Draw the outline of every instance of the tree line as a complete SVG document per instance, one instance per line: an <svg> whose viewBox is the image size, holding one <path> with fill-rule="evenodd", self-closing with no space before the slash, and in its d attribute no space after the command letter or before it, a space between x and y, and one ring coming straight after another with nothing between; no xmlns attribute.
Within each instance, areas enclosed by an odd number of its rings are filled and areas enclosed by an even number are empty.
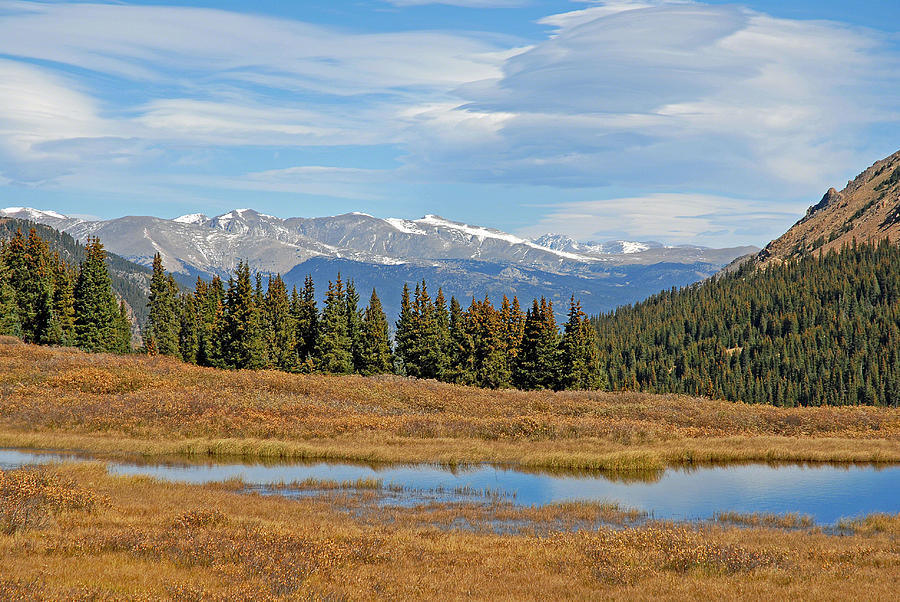
<svg viewBox="0 0 900 602"><path fill-rule="evenodd" d="M877 244L847 245L840 252L812 255L759 269L750 262L736 272L682 289L663 292L635 305L621 308L592 320L599 334L601 356L612 388L664 393L680 393L783 406L856 405L900 405L900 247L885 240Z"/></svg>
<svg viewBox="0 0 900 602"><path fill-rule="evenodd" d="M131 350L131 326L126 305L114 295L103 246L97 238L89 239L85 249L84 258L77 267L71 266L55 252L50 252L47 242L32 227L27 238L19 228L9 240L0 241L0 334L18 336L28 343L76 346L88 351L127 352Z"/></svg>
<svg viewBox="0 0 900 602"><path fill-rule="evenodd" d="M308 276L302 288L288 291L281 276L271 276L264 287L262 275L252 276L248 265L241 261L227 283L215 276L210 283L198 278L194 291L181 293L158 254L154 259L149 302L149 322L144 344L149 352L176 357L191 363L222 368L270 368L288 371L371 375L392 373L489 388L556 389L594 389L604 387L595 329L573 296L562 333L557 325L551 301L535 299L527 312L522 310L517 299L504 298L498 309L487 299L473 300L466 310L455 297L447 301L440 288L432 299L424 280L412 289L405 284L401 293L401 310L391 339L389 321L374 289L365 308L360 308L360 297L353 283L343 281L339 274L329 285L320 311L312 278Z"/></svg>

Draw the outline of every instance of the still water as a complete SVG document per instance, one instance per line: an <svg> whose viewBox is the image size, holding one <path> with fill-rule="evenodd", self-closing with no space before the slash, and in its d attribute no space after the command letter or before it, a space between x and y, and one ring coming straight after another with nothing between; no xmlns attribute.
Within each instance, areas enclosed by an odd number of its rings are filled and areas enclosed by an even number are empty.
<svg viewBox="0 0 900 602"><path fill-rule="evenodd" d="M344 482L362 479L379 479L386 485L399 485L408 490L427 491L450 491L462 488L498 492L512 503L526 506L578 500L617 502L622 506L646 511L654 518L681 520L708 519L719 511L779 513L795 512L810 515L820 524L832 524L842 517L852 517L877 512L900 513L900 465L779 465L753 464L671 469L652 475L635 476L586 473L573 474L532 472L491 465L477 465L452 469L433 465L369 465L325 462L270 464L161 462L157 463L108 461L109 473L120 475L143 475L169 481L200 484L238 478L250 487L266 492L266 486L316 479ZM0 450L0 469L10 469L29 464L94 459L91 455L46 453L23 450Z"/></svg>

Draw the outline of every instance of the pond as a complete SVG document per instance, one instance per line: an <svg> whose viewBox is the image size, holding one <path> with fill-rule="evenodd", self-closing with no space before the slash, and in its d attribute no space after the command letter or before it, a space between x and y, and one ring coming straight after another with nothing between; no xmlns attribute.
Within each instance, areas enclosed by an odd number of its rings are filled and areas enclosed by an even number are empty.
<svg viewBox="0 0 900 602"><path fill-rule="evenodd" d="M384 484L400 486L411 498L420 499L423 492L439 492L435 499L452 502L457 491L456 499L472 498L471 492L487 490L514 504L530 506L572 501L596 501L615 502L624 507L640 509L659 519L688 520L710 519L718 511L809 514L821 525L834 524L839 518L859 516L876 512L900 513L900 465L846 465L750 464L669 469L653 475L612 475L596 473L573 474L534 472L508 467L481 464L454 468L432 465L373 465L321 462L296 462L279 464L210 462L204 463L178 462L108 461L108 471L118 475L144 475L164 480L197 484L240 479L250 488L265 493L276 491L275 485L315 479L341 482L375 478ZM0 469L10 469L25 465L65 461L98 459L90 455L54 453L0 449Z"/></svg>

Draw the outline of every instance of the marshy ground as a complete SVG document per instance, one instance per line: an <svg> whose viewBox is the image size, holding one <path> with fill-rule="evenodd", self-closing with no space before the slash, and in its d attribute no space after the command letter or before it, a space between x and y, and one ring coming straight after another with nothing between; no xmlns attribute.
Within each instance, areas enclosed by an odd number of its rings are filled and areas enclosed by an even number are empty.
<svg viewBox="0 0 900 602"><path fill-rule="evenodd" d="M103 463L70 463L2 473L0 486L0 599L180 599L184 600L281 599L711 599L895 599L900 567L900 516L875 515L823 530L801 516L721 514L716 520L694 523L661 522L610 504L553 504L538 508L519 507L491 498L465 503L379 504L384 489L373 483L298 483L316 495L258 495L239 482L198 486L110 475ZM528 468L607 469L646 471L707 462L748 461L900 462L900 410L874 407L787 409L637 393L488 391L393 377L372 378L215 371L156 357L92 355L72 350L30 346L5 338L0 343L0 446L99 452L109 457L169 455L444 463L497 462Z"/></svg>

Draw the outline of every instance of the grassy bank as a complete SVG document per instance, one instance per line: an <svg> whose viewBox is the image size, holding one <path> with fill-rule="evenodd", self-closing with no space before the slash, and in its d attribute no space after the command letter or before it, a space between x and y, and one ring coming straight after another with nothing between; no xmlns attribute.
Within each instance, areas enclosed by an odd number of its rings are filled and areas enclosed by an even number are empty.
<svg viewBox="0 0 900 602"><path fill-rule="evenodd" d="M453 464L489 461L538 468L628 470L655 470L674 465L751 461L900 462L900 410L870 407L785 409L676 396L629 393L492 391L393 377L294 375L277 372L226 372L192 366L161 357L116 356L24 345L10 338L0 340L0 446L79 450L108 454L179 455L277 459L308 458L378 462L435 462Z"/></svg>
<svg viewBox="0 0 900 602"><path fill-rule="evenodd" d="M388 508L366 501L374 492L346 493L291 500L278 497L248 497L225 486L194 486L159 483L145 478L110 477L101 464L70 464L26 474L17 471L0 476L0 582L0 599L183 599L187 600L344 599L695 599L831 599L851 591L862 600L890 599L895 595L900 556L896 543L900 516L881 516L847 525L847 534L838 538L813 528L776 529L763 520L748 528L711 524L696 526L654 522L631 526L632 515L609 507L582 505L523 510L500 504ZM617 526L570 533L566 521L615 521ZM15 509L28 504L30 523L16 519ZM517 525L513 532L497 533L496 523Z"/></svg>

